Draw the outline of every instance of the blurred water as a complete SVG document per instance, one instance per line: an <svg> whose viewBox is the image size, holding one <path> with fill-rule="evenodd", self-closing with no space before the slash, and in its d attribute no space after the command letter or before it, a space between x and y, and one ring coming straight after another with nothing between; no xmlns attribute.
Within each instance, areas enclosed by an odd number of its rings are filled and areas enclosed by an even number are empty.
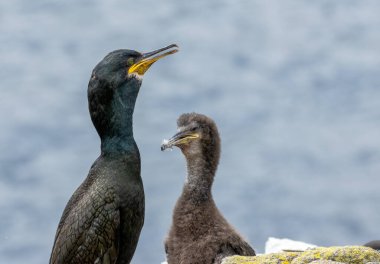
<svg viewBox="0 0 380 264"><path fill-rule="evenodd" d="M86 90L91 70L110 50L128 48L147 51L175 42L182 48L179 53L154 65L146 75L136 107L134 122L135 137L142 155L142 173L146 190L146 221L133 263L158 263L164 259L163 240L170 225L172 208L181 190L185 175L185 162L179 151L160 153L160 142L176 132L175 120L181 112L197 111L213 117L218 124L223 142L223 153L214 188L215 201L230 222L261 252L268 236L286 237L322 245L360 244L379 237L380 165L380 2L375 0L317 1L299 1L217 0L184 2L172 0L154 1L89 0L47 1L0 1L0 86L0 146L0 263L47 263L58 222L65 204L77 186L81 183L99 152L99 140L88 116Z"/></svg>

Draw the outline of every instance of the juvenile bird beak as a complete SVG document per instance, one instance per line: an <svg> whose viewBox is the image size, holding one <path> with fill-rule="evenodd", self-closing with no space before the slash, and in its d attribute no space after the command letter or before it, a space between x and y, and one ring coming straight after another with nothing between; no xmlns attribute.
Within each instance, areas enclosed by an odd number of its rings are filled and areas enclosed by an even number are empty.
<svg viewBox="0 0 380 264"><path fill-rule="evenodd" d="M177 146L183 144L187 144L192 140L198 138L199 138L199 134L195 132L183 131L185 132L180 132L174 135L173 137L166 141L165 140L161 146L161 151L163 151L174 146Z"/></svg>
<svg viewBox="0 0 380 264"><path fill-rule="evenodd" d="M173 44L168 46L151 52L145 53L143 53L141 58L136 63L129 67L128 74L135 73L142 76L149 68L152 64L162 58L175 53L179 50L177 44Z"/></svg>

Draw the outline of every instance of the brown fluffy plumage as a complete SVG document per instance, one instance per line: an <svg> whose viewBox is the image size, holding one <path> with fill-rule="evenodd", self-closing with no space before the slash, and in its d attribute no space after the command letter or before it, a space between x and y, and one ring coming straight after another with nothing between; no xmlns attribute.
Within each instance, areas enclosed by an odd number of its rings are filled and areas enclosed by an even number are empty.
<svg viewBox="0 0 380 264"><path fill-rule="evenodd" d="M216 124L209 118L203 115L194 113L180 115L177 124L180 132L172 138L180 138L171 145L179 147L186 158L188 175L181 195L176 204L173 215L173 222L169 233L165 243L165 248L167 255L168 264L206 264L221 263L222 258L232 255L254 256L255 252L250 246L234 229L221 214L214 202L211 191L213 181L218 165L220 154L220 139ZM199 136L188 140L183 140L187 136L196 134Z"/></svg>

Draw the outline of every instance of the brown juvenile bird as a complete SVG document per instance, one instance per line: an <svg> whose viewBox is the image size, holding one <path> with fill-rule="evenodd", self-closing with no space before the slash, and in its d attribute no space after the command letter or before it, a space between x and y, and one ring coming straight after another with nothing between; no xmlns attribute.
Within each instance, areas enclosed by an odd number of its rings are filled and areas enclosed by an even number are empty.
<svg viewBox="0 0 380 264"><path fill-rule="evenodd" d="M186 159L188 175L181 195L176 204L173 215L173 222L169 233L165 243L165 248L167 256L167 260L169 264L207 264L220 263L224 257L233 255L254 256L255 252L251 247L234 229L227 221L220 212L216 206L211 193L212 185L219 161L220 153L220 140L217 127L213 120L203 115L194 113L180 115L177 123L179 132L161 146L161 151L176 146L180 148Z"/></svg>

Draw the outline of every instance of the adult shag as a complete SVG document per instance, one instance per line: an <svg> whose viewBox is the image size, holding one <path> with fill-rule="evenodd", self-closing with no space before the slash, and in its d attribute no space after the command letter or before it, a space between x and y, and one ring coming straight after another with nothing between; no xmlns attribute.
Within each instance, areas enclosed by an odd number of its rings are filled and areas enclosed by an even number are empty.
<svg viewBox="0 0 380 264"><path fill-rule="evenodd" d="M161 146L161 150L175 146L179 147L186 158L187 164L187 178L181 195L176 204L173 215L173 222L167 238L165 242L165 248L167 256L167 260L169 264L205 264L220 263L224 257L233 255L254 256L255 252L251 247L234 229L227 221L219 211L214 202L211 191L212 185L219 161L220 153L220 140L216 124L209 118L203 115L194 113L180 115L177 123L179 132L168 141Z"/></svg>
<svg viewBox="0 0 380 264"><path fill-rule="evenodd" d="M136 247L144 220L144 193L142 180L140 174L140 157L138 148L133 137L132 117L136 100L141 84L143 75L154 62L168 55L179 51L174 44L149 53L141 53L131 50L117 50L110 53L94 68L88 87L89 112L93 123L101 139L101 154L92 166L87 177L71 197L65 208L58 227L50 259L50 264L65 264L78 263L82 264L107 263L125 264L130 262Z"/></svg>
<svg viewBox="0 0 380 264"><path fill-rule="evenodd" d="M371 241L363 245L369 247L376 250L380 251L380 240L375 240Z"/></svg>

